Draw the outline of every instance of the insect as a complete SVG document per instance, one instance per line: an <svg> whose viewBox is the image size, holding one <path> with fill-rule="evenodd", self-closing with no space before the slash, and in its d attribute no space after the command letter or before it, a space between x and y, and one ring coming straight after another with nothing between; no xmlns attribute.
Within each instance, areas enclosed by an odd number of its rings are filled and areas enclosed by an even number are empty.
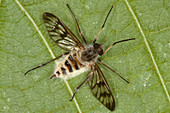
<svg viewBox="0 0 170 113"><path fill-rule="evenodd" d="M76 18L68 4L66 4L68 8L73 16L77 25L80 34L85 44L84 46L79 40L72 32L61 20L51 13L47 12L43 14L43 19L49 35L52 40L59 46L63 49L69 52L67 52L55 58L54 59L34 68L31 69L26 72L25 75L29 72L36 69L44 66L51 62L52 62L62 57L65 57L63 61L59 63L59 64L54 72L54 74L49 78L51 79L55 77L60 77L58 78L66 79L71 78L77 76L76 73L83 70L84 69L89 69L91 70L86 78L76 89L71 99L70 98L70 102L74 97L79 88L86 82L88 82L90 88L94 96L106 107L112 112L115 108L115 101L113 95L109 86L102 72L97 63L100 63L109 69L116 74L122 79L128 83L130 83L115 71L105 64L98 58L103 55L113 46L118 43L124 42L126 41L135 40L135 38L133 38L122 40L115 42L108 48L104 51L103 52L103 48L102 44L100 44L96 43L98 37L104 27L108 17L113 8L113 4L111 7L99 32L95 38L91 45L88 45L86 40L80 29L78 22Z"/></svg>

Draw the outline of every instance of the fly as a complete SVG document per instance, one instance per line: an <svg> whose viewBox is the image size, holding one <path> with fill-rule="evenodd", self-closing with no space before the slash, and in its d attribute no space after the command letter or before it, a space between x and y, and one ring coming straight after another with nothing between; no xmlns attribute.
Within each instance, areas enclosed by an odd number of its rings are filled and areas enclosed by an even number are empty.
<svg viewBox="0 0 170 113"><path fill-rule="evenodd" d="M77 76L76 73L81 71L82 73L84 69L89 69L91 70L86 78L76 89L70 101L74 98L75 95L78 90L84 83L88 81L89 86L94 96L106 107L112 112L115 108L115 101L113 95L109 86L104 76L97 63L97 62L103 65L119 76L122 80L123 79L125 82L130 83L115 71L105 64L98 58L103 55L116 44L119 43L132 40L136 40L133 38L122 40L115 42L108 48L104 51L103 50L102 44L96 43L98 37L104 27L108 17L113 8L113 4L111 7L99 32L95 38L91 45L88 45L86 40L80 29L78 22L76 18L68 4L66 4L68 8L73 16L77 25L80 35L85 43L85 47L79 40L65 24L57 17L51 13L47 12L43 14L43 19L49 35L52 40L59 46L63 49L70 52L67 52L41 65L31 69L27 71L24 75L31 71L44 66L51 62L52 62L62 57L65 57L63 61L61 61L55 70L53 75L49 78L51 79L55 77L60 77L58 78L66 79L71 78Z"/></svg>

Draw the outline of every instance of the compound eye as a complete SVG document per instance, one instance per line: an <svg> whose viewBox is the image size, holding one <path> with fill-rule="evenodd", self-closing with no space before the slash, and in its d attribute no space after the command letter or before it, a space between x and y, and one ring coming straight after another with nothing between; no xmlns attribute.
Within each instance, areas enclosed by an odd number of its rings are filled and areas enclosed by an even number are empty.
<svg viewBox="0 0 170 113"><path fill-rule="evenodd" d="M98 49L100 46L101 45L96 43L93 45L94 49Z"/></svg>
<svg viewBox="0 0 170 113"><path fill-rule="evenodd" d="M103 54L103 50L102 50L97 53L101 56Z"/></svg>

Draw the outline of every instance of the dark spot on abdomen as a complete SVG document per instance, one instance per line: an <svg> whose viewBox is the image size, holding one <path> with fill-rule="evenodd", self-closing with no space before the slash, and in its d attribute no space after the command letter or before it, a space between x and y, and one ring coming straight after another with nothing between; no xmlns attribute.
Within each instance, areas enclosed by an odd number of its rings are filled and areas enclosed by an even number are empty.
<svg viewBox="0 0 170 113"><path fill-rule="evenodd" d="M70 54L70 56L68 58L71 63L76 70L79 70L78 64L77 63L73 58Z"/></svg>
<svg viewBox="0 0 170 113"><path fill-rule="evenodd" d="M60 76L60 72L58 71L55 73L59 75L57 76Z"/></svg>
<svg viewBox="0 0 170 113"><path fill-rule="evenodd" d="M68 68L69 72L73 72L73 71L72 67L68 61L67 59L65 62L65 66Z"/></svg>
<svg viewBox="0 0 170 113"><path fill-rule="evenodd" d="M62 73L64 75L68 74L66 73L66 69L63 67L61 67Z"/></svg>

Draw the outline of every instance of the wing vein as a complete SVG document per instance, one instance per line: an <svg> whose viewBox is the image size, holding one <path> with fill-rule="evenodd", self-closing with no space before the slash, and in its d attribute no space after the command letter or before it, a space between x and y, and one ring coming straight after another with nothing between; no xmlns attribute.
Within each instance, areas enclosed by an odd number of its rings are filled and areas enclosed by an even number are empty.
<svg viewBox="0 0 170 113"><path fill-rule="evenodd" d="M115 108L115 101L111 91L106 80L105 79L105 78L102 72L96 63L94 66L94 71L92 76L90 80L89 78L89 82L88 82L92 92L95 97L106 107L110 110L113 111Z"/></svg>
<svg viewBox="0 0 170 113"><path fill-rule="evenodd" d="M49 45L43 35L39 28L33 19L28 12L21 4L18 0L15 0L15 1L21 10L22 10L32 23L40 36L45 44L47 48L50 53L50 54L54 60L55 57L56 58ZM65 79L64 81L72 97L73 93L73 92L69 84ZM74 99L73 99L76 106L79 112L82 113L82 112L76 99L75 97ZM54 62L57 63L57 61Z"/></svg>

